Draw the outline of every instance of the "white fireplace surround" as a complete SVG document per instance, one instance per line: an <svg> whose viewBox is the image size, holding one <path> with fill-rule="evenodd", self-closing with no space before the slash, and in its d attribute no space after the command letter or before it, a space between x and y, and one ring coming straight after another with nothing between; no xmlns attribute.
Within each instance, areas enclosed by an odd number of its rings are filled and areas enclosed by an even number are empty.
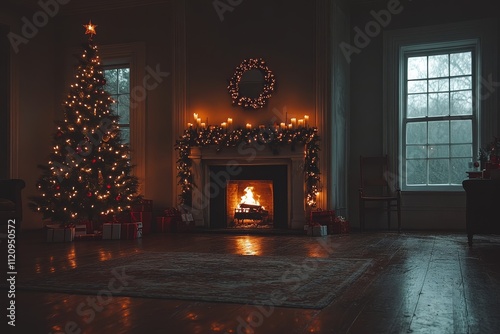
<svg viewBox="0 0 500 334"><path fill-rule="evenodd" d="M192 200L192 210L196 226L211 228L210 215L210 198L220 191L225 191L225 181L238 170L238 166L287 165L287 182L288 196L283 199L287 201L288 219L287 225L289 229L302 229L306 222L305 197L305 181L303 169L305 155L303 146L299 145L293 151L290 146L280 147L277 156L266 146L245 145L237 148L225 148L217 153L215 147L192 147L190 157L192 164L191 170L195 187ZM217 177L215 182L210 183L210 166L224 166L228 166L223 173Z"/></svg>

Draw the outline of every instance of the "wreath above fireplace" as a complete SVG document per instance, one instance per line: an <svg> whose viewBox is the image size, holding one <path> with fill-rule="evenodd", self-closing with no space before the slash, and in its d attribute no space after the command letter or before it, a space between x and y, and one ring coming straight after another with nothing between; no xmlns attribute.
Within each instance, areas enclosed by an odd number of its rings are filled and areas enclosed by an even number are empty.
<svg viewBox="0 0 500 334"><path fill-rule="evenodd" d="M306 202L309 207L316 207L316 197L319 191L320 173L318 165L319 159L319 137L317 127L302 127L295 129L282 129L276 126L261 127L252 129L244 128L240 128L230 131L224 128L216 126L209 126L204 128L196 128L190 127L184 130L183 135L176 141L175 149L179 151L179 157L177 161L177 170L178 184L181 188L180 200L180 204L187 205L192 205L193 178L191 170L192 162L189 156L192 147L199 147L216 146L216 150L220 151L225 148L230 147L238 147L241 145L250 145L254 143L268 146L274 154L279 154L279 148L285 145L290 145L293 151L297 145L304 145L305 149L303 171L305 175L306 189Z"/></svg>
<svg viewBox="0 0 500 334"><path fill-rule="evenodd" d="M247 109L259 109L264 107L274 90L276 81L273 73L268 67L265 61L261 58L249 58L251 59L246 59L236 68L234 73L229 81L228 90L232 100L233 105L237 105Z"/></svg>

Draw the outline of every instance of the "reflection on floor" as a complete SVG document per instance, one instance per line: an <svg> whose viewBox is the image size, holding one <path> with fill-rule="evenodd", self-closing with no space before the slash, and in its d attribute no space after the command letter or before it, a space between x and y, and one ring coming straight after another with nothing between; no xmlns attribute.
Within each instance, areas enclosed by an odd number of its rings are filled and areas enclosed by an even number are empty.
<svg viewBox="0 0 500 334"><path fill-rule="evenodd" d="M138 240L94 241L83 241L61 244L45 243L41 232L24 233L19 237L17 258L18 276L36 277L37 273L59 272L87 264L145 251L226 253L256 256L365 258L373 260L375 264L358 280L328 306L320 310L174 300L118 297L98 291L91 295L48 293L20 290L16 291L16 333L345 333L494 333L500 328L500 236L475 236L473 248L468 248L465 234L441 233L370 233L328 236L323 238L315 238L302 235L256 235L211 233L153 234ZM88 279L92 281L92 272L88 272ZM2 244L3 255L7 251Z"/></svg>

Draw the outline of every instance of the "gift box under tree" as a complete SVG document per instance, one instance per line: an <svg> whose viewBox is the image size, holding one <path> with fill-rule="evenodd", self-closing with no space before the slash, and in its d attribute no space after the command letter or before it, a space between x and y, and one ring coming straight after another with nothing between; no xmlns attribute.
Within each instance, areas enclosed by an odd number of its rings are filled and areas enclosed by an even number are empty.
<svg viewBox="0 0 500 334"><path fill-rule="evenodd" d="M142 237L142 232L143 226L142 222L135 222L133 223L122 223L121 226L121 239L126 240L130 240L137 239Z"/></svg>
<svg viewBox="0 0 500 334"><path fill-rule="evenodd" d="M151 230L152 214L152 212L148 211L134 211L130 212L130 222L134 223L135 222L141 222L142 224L142 233L145 235L149 234Z"/></svg>
<svg viewBox="0 0 500 334"><path fill-rule="evenodd" d="M75 227L71 225L65 226L63 225L54 224L50 225L47 225L47 242L70 242L74 240L75 236Z"/></svg>

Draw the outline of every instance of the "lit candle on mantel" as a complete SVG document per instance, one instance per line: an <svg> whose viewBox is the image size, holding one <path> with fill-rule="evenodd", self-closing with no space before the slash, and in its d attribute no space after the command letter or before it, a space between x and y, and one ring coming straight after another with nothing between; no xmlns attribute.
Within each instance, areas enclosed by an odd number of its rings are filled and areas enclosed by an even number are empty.
<svg viewBox="0 0 500 334"><path fill-rule="evenodd" d="M292 129L293 128L292 123L289 123L288 125L288 129Z"/></svg>
<svg viewBox="0 0 500 334"><path fill-rule="evenodd" d="M250 130L252 127L253 126L249 123L246 124L246 129Z"/></svg>
<svg viewBox="0 0 500 334"><path fill-rule="evenodd" d="M194 117L195 122L198 118L198 113L194 113L193 115Z"/></svg>
<svg viewBox="0 0 500 334"><path fill-rule="evenodd" d="M304 122L306 127L308 127L309 123L309 115L305 115L304 118Z"/></svg>
<svg viewBox="0 0 500 334"><path fill-rule="evenodd" d="M197 127L201 127L202 122L201 124L201 118L197 118L196 123L197 121Z"/></svg>
<svg viewBox="0 0 500 334"><path fill-rule="evenodd" d="M187 123L187 127L190 128L192 128L193 124L191 123Z"/></svg>
<svg viewBox="0 0 500 334"><path fill-rule="evenodd" d="M298 124L299 128L304 126L304 120L303 119L299 119L298 122Z"/></svg>
<svg viewBox="0 0 500 334"><path fill-rule="evenodd" d="M204 129L206 127L206 123L202 122L204 123L201 123L201 127Z"/></svg>
<svg viewBox="0 0 500 334"><path fill-rule="evenodd" d="M283 122L281 124L280 122L280 127L283 131L286 127L286 124Z"/></svg>
<svg viewBox="0 0 500 334"><path fill-rule="evenodd" d="M231 130L233 120L231 119L233 118L228 118L227 120L227 124L228 128L230 128Z"/></svg>
<svg viewBox="0 0 500 334"><path fill-rule="evenodd" d="M226 122L222 122L221 125L222 128L225 129L227 128L227 123Z"/></svg>
<svg viewBox="0 0 500 334"><path fill-rule="evenodd" d="M293 128L295 128L297 124L297 119L295 118L291 118L292 129Z"/></svg>

